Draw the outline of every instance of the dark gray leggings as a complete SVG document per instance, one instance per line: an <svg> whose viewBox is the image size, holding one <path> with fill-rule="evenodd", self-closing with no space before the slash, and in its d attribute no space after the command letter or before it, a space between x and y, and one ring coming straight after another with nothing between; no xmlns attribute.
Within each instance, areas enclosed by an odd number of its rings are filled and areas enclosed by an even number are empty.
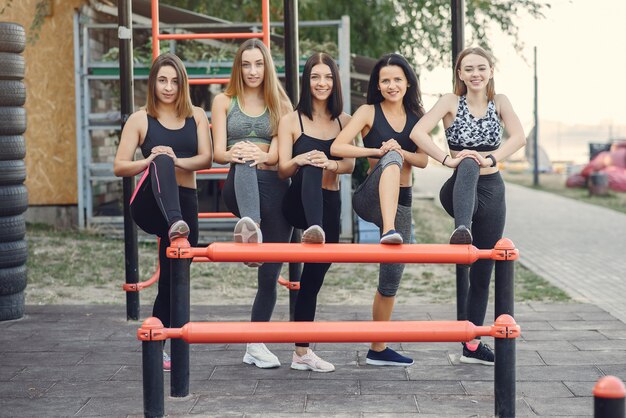
<svg viewBox="0 0 626 418"><path fill-rule="evenodd" d="M471 229L473 240L473 245L480 249L492 249L502 236L505 224L506 211L504 183L499 172L487 175L479 175L480 168L474 160L466 157L459 165L453 174L444 184L440 192L440 199L443 207L455 220L455 226L464 225ZM467 310L468 320L479 326L483 326L488 302L490 281L495 261L481 259L472 264L470 268L470 284L467 302Z"/></svg>
<svg viewBox="0 0 626 418"><path fill-rule="evenodd" d="M380 228L382 235L382 218L379 195L379 186L381 175L386 168L395 164L402 168L403 159L398 152L392 151L383 156L372 170L365 180L354 192L352 202L354 210L362 219L375 224ZM411 222L412 218L411 209L411 187L401 188L395 220L396 231L400 233L405 243L409 243L411 238ZM398 289L405 265L401 264L381 263L379 270L379 279L378 292L382 295L388 297L395 296Z"/></svg>
<svg viewBox="0 0 626 418"><path fill-rule="evenodd" d="M260 223L264 243L285 243L290 241L292 228L285 219L282 213L282 202L289 185L289 181L279 179L277 171L259 170L246 164L233 164L229 173L222 192L226 207L239 217L248 216ZM251 314L251 322L265 322L270 321L277 298L277 282L283 263L264 263L258 270L258 287ZM246 195L240 191L254 189L256 185L256 196ZM255 208L249 209L256 197L258 204L257 210L259 215L254 215Z"/></svg>

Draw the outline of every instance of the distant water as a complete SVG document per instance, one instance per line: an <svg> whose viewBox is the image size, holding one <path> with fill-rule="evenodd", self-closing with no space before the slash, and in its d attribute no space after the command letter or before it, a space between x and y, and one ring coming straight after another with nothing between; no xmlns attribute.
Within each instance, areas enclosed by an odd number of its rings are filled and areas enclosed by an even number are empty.
<svg viewBox="0 0 626 418"><path fill-rule="evenodd" d="M619 139L617 138L626 139L626 126L614 126L611 128L605 125L565 125L555 122L540 122L540 129L539 144L545 151L548 155L551 161L570 161L575 164L583 164L589 161L589 143L605 143L610 142L610 138Z"/></svg>

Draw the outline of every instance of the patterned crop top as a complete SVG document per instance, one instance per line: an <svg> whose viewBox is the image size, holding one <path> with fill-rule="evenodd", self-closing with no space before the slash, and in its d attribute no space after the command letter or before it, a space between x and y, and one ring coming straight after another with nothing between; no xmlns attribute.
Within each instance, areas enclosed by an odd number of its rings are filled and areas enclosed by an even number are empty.
<svg viewBox="0 0 626 418"><path fill-rule="evenodd" d="M401 132L396 132L388 122L381 107L380 103L374 104L375 111L374 120L371 128L367 134L363 137L363 143L366 148L380 148L383 142L392 139L396 140L403 150L410 152L416 152L417 146L410 138L410 134L413 128L418 121L418 116L411 112L407 112L405 126Z"/></svg>
<svg viewBox="0 0 626 418"><path fill-rule="evenodd" d="M450 150L459 151L466 149L480 151L493 151L499 148L501 142L503 131L503 126L497 113L494 101L489 101L486 115L480 118L476 118L471 114L467 105L466 96L460 96L456 117L453 122L445 131Z"/></svg>
<svg viewBox="0 0 626 418"><path fill-rule="evenodd" d="M256 144L270 144L272 139L272 133L269 110L266 108L264 112L258 116L252 116L245 114L239 105L237 97L233 97L230 104L227 115L227 149L229 149L235 144L242 141L249 141Z"/></svg>

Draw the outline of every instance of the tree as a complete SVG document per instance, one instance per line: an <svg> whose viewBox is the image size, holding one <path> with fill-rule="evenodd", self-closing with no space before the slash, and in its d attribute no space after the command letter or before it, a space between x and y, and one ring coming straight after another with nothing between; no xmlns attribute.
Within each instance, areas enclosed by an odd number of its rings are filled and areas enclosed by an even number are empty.
<svg viewBox="0 0 626 418"><path fill-rule="evenodd" d="M450 0L299 0L299 20L318 20L339 19L343 14L351 17L351 48L354 53L375 58L389 52L400 52L420 68L424 67L429 69L442 64L450 64L451 46ZM551 6L544 0L466 0L466 24L469 29L466 43L479 45L489 49L492 37L491 30L497 28L512 39L514 47L519 51L525 46L519 38L516 20L526 14L536 18L544 18L543 12ZM209 2L202 0L163 0L162 4L168 4L236 22L260 20L261 2L257 0L230 0L226 2ZM301 41L307 39L318 42L326 42L333 36L329 32L317 29L303 29L300 37ZM283 20L283 0L270 0L271 20Z"/></svg>

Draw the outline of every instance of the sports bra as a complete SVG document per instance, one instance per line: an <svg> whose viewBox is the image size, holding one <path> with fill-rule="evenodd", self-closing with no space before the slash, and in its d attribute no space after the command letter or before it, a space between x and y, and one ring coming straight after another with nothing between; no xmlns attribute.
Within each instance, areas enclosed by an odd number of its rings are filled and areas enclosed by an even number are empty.
<svg viewBox="0 0 626 418"><path fill-rule="evenodd" d="M300 112L297 112L301 129L301 134L293 145L292 153L294 157L311 151L316 150L323 152L329 160L334 160L339 161L343 158L331 156L330 151L331 146L335 139L335 138L325 140L312 137L304 133L304 129ZM342 126L339 117L336 119L341 130Z"/></svg>
<svg viewBox="0 0 626 418"><path fill-rule="evenodd" d="M494 101L489 101L486 114L480 118L476 118L471 114L467 105L466 96L460 96L456 117L453 122L445 131L449 147L452 150L459 151L465 149L480 151L493 151L499 148L501 142L503 131L503 126L497 113Z"/></svg>
<svg viewBox="0 0 626 418"><path fill-rule="evenodd" d="M185 119L185 123L183 127L179 129L170 129L165 127L154 117L147 115L148 122L148 126L145 138L140 148L145 159L150 156L152 148L159 146L170 146L178 158L188 158L197 155L198 150L197 126L193 116Z"/></svg>
<svg viewBox="0 0 626 418"><path fill-rule="evenodd" d="M270 144L272 139L272 133L269 110L266 108L262 114L257 116L251 116L244 113L239 104L237 97L232 97L227 114L227 149L229 149L235 144L242 141L249 141L256 144Z"/></svg>
<svg viewBox="0 0 626 418"><path fill-rule="evenodd" d="M418 121L418 116L411 112L406 112L406 122L402 132L396 132L391 126L387 120L381 107L380 103L374 104L375 111L374 120L371 128L363 139L364 146L368 148L380 148L383 142L392 139L396 140L403 150L414 153L417 149L417 146L409 137L413 128ZM374 159L379 157L370 157Z"/></svg>

